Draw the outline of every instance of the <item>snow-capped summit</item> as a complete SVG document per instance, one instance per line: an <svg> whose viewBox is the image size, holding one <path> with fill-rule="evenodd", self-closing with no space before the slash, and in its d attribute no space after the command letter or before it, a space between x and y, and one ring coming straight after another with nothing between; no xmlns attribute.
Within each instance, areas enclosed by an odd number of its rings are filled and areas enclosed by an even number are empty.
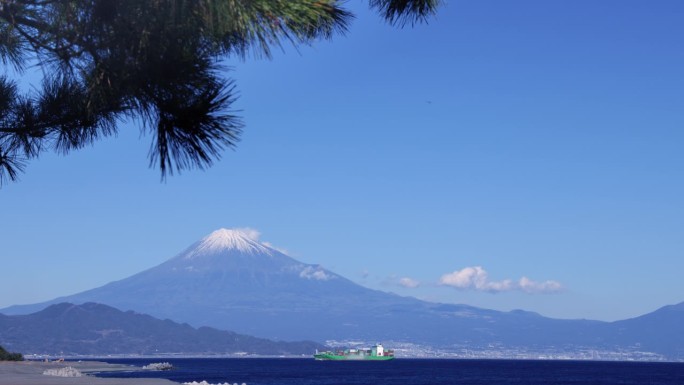
<svg viewBox="0 0 684 385"><path fill-rule="evenodd" d="M272 249L264 245L258 241L259 234L256 230L248 229L227 229L223 228L213 232L201 240L185 253L182 259L193 259L204 254L226 251L236 251L245 254L263 254L272 255Z"/></svg>

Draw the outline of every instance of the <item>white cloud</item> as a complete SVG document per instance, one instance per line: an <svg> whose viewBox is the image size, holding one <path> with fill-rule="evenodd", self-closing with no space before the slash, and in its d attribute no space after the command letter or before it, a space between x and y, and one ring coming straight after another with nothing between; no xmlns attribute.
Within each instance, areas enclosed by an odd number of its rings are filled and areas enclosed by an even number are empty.
<svg viewBox="0 0 684 385"><path fill-rule="evenodd" d="M404 277L398 280L399 285L408 288L415 288L419 286L420 282L414 279L408 277Z"/></svg>
<svg viewBox="0 0 684 385"><path fill-rule="evenodd" d="M442 276L439 281L439 285L450 286L459 289L468 289L495 293L500 292L518 290L528 293L549 293L561 291L562 286L559 282L553 281L538 282L531 280L527 277L523 277L516 281L509 279L498 281L489 281L488 274L481 266L473 266L464 268Z"/></svg>
<svg viewBox="0 0 684 385"><path fill-rule="evenodd" d="M328 274L319 266L316 267L312 266L307 266L300 272L299 276L302 278L318 280L326 281L334 278L334 276Z"/></svg>
<svg viewBox="0 0 684 385"><path fill-rule="evenodd" d="M261 232L255 229L247 227L243 227L245 228L238 228L234 230L236 230L243 234L250 239L254 241L258 241L261 235Z"/></svg>
<svg viewBox="0 0 684 385"><path fill-rule="evenodd" d="M443 275L440 279L440 284L454 287L464 289L473 287L478 288L485 284L487 280L487 272L479 266L474 267L467 267L461 270L454 271L453 273Z"/></svg>
<svg viewBox="0 0 684 385"><path fill-rule="evenodd" d="M519 281L519 285L520 289L526 292L531 293L547 293L560 291L562 289L562 285L558 282L549 280L542 282L536 282L531 280L526 277L522 277Z"/></svg>

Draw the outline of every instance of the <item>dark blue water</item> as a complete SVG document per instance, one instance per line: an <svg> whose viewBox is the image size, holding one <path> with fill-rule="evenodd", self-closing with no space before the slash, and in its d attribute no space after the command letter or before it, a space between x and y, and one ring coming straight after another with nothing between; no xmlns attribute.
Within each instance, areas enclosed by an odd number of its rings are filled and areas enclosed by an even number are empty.
<svg viewBox="0 0 684 385"><path fill-rule="evenodd" d="M439 360L399 359L384 362L354 361L339 362L308 359L183 359L145 360L131 359L107 360L112 363L121 363L141 366L152 362L167 361L176 366L175 370L163 372L131 372L101 373L100 377L159 377L178 382L205 381L216 384L225 382L252 385L335 385L339 384L412 385L456 384L463 385L563 385L567 384L624 385L684 385L684 363L604 362L577 361L459 360Z"/></svg>

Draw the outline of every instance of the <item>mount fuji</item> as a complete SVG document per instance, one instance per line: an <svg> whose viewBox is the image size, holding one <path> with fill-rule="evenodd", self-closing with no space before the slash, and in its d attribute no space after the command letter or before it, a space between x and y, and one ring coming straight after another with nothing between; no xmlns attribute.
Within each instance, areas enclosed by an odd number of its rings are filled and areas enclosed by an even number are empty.
<svg viewBox="0 0 684 385"><path fill-rule="evenodd" d="M517 351L554 352L585 351L593 349L612 351L648 351L672 358L684 358L684 303L668 307L638 318L610 323L586 320L559 320L524 311L501 312L464 305L433 303L366 288L320 266L300 262L261 242L248 231L236 229L220 229L210 234L170 260L133 276L84 292L33 305L16 305L0 311L6 315L29 314L61 302L79 304L94 302L189 324L195 327L207 326L277 340L318 340L404 341L420 344L470 350L513 349Z"/></svg>
<svg viewBox="0 0 684 385"><path fill-rule="evenodd" d="M258 241L249 231L238 229L218 229L173 258L157 266L122 280L113 282L94 289L39 304L14 306L1 311L6 315L25 314L40 310L49 305L64 302L79 304L90 302L102 303L124 310L130 310L197 326L206 326L274 339L292 340L304 336L321 340L348 336L352 330L364 331L371 309L415 302L419 301L365 288L320 266L302 263Z"/></svg>

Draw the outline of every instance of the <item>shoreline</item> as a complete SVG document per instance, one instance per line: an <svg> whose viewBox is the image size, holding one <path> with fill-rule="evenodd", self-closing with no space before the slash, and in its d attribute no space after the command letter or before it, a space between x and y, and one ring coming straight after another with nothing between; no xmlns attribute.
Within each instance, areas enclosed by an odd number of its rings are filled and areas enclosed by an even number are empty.
<svg viewBox="0 0 684 385"><path fill-rule="evenodd" d="M178 385L178 383L163 378L107 378L95 377L91 373L99 372L130 371L136 368L129 365L114 364L98 361L67 361L61 362L23 361L17 362L1 361L0 366L0 385ZM58 369L71 366L84 374L80 377L65 377L42 375L46 369Z"/></svg>

